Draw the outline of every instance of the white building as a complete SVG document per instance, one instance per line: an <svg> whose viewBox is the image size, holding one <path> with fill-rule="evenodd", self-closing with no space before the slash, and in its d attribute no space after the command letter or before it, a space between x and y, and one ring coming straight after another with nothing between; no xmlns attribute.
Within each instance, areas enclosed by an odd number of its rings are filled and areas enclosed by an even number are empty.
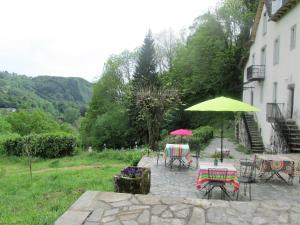
<svg viewBox="0 0 300 225"><path fill-rule="evenodd" d="M300 131L296 125L300 125L300 7L299 0L260 0L254 24L251 33L251 45L248 60L244 72L244 83L243 100L257 107L262 110L253 116L258 123L258 130L261 134L264 146L268 149L273 149L276 151L300 151Z"/></svg>

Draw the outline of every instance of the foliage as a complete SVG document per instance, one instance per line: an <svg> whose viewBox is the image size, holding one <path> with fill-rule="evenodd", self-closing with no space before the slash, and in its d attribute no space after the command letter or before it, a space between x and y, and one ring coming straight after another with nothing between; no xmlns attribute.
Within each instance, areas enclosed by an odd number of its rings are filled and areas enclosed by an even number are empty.
<svg viewBox="0 0 300 225"><path fill-rule="evenodd" d="M244 0L223 0L214 11L206 13L196 18L189 31L189 36L181 38L175 35L171 30L156 35L155 43L150 31L146 36L142 47L137 51L131 52L125 51L119 55L112 56L107 62L102 76L95 86L93 97L87 117L82 121L81 132L85 146L96 146L100 148L105 143L111 143L111 146L132 146L136 140L139 145L151 143L151 148L155 148L153 143L160 138L160 130L170 130L180 127L187 127L191 129L213 123L218 120L219 114L207 112L189 113L183 110L189 106L216 96L224 95L235 98L241 98L243 83L242 75L249 48L249 31L255 15L257 0L250 1ZM176 90L183 104L177 106L178 110L168 110L160 116L164 119L157 120L147 102L156 100L155 94L156 90ZM142 101L139 93L146 89L152 93ZM114 121L122 121L119 133L113 132L115 125ZM149 134L152 140L148 140ZM229 118L233 118L232 113Z"/></svg>
<svg viewBox="0 0 300 225"><path fill-rule="evenodd" d="M7 116L6 120L10 123L12 132L17 133L21 135L28 135L34 133L38 134L43 133L48 133L61 131L63 129L68 129L65 127L59 125L50 115L45 113L41 111L22 111L18 112L11 113Z"/></svg>
<svg viewBox="0 0 300 225"><path fill-rule="evenodd" d="M5 118L5 117L0 115L0 134L6 134L11 133L12 130L11 125Z"/></svg>
<svg viewBox="0 0 300 225"><path fill-rule="evenodd" d="M7 139L3 144L5 150L7 155L24 156L28 156L29 155L33 157L52 158L67 156L68 155L72 155L75 149L76 145L76 140L73 136L62 134L46 134L36 135L32 135Z"/></svg>
<svg viewBox="0 0 300 225"><path fill-rule="evenodd" d="M140 50L138 60L137 58L137 63L133 77L133 87L135 91L140 88L145 87L154 87L158 86L158 82L159 82L156 70L157 65L156 62L156 56L154 44L154 39L153 39L151 31L149 31L144 40L144 43Z"/></svg>
<svg viewBox="0 0 300 225"><path fill-rule="evenodd" d="M130 166L126 168L121 171L121 175L124 177L134 178L139 177L141 177L142 176L145 169L146 168L140 167L134 167Z"/></svg>
<svg viewBox="0 0 300 225"><path fill-rule="evenodd" d="M221 153L220 152L216 152L214 153L209 157L211 158L220 159L221 157ZM223 158L233 159L234 157L229 154L230 155L226 154L223 153Z"/></svg>
<svg viewBox="0 0 300 225"><path fill-rule="evenodd" d="M136 64L135 71L133 76L130 95L129 99L128 104L129 117L130 125L134 130L139 142L143 143L147 143L147 139L149 135L149 130L147 126L147 123L144 118L140 116L140 112L142 109L140 104L138 104L138 92L146 88L153 89L158 88L160 81L159 83L158 75L156 69L157 65L156 64L156 57L155 52L154 41L151 31L149 31L144 40L143 46L141 47Z"/></svg>
<svg viewBox="0 0 300 225"><path fill-rule="evenodd" d="M199 138L201 143L208 143L208 141L212 139L214 134L214 130L213 127L207 126L203 126L198 128L194 130L193 131L193 137Z"/></svg>
<svg viewBox="0 0 300 225"><path fill-rule="evenodd" d="M0 133L0 155L5 154L5 152L4 143L8 140L10 140L20 137L20 135L13 133L5 133L7 134Z"/></svg>
<svg viewBox="0 0 300 225"><path fill-rule="evenodd" d="M236 149L238 149L236 150L242 153L247 154L249 154L247 155L251 154L251 150L243 145L239 144L238 144Z"/></svg>
<svg viewBox="0 0 300 225"><path fill-rule="evenodd" d="M139 162L145 153L147 151L143 150L136 151L116 150L108 149L108 150L100 152L96 152L90 153L89 157L95 157L99 159L104 159L115 160L119 160L127 163L132 166L137 166Z"/></svg>
<svg viewBox="0 0 300 225"><path fill-rule="evenodd" d="M61 118L64 119L65 110L71 107L79 109L83 114L87 105L90 100L92 93L92 84L81 78L70 78L47 76L41 76L32 78L30 77L18 75L14 73L2 72L0 70L0 108L17 108L18 110L22 109L44 111L51 114L57 118Z"/></svg>
<svg viewBox="0 0 300 225"><path fill-rule="evenodd" d="M140 109L137 119L139 120L146 121L148 132L149 147L153 150L158 150L158 143L160 136L160 131L165 115L168 111L176 108L180 102L180 100L176 91L167 90L161 89L145 88L140 90L137 94L137 105Z"/></svg>
<svg viewBox="0 0 300 225"><path fill-rule="evenodd" d="M105 143L107 147L118 148L129 146L132 144L128 119L126 107L125 108L128 89L124 82L122 74L123 69L123 59L118 56L112 56L108 61L105 66L103 74L100 80L95 85L93 95L88 112L81 124L81 135L84 146L92 146L98 148L102 148Z"/></svg>
<svg viewBox="0 0 300 225"><path fill-rule="evenodd" d="M95 153L91 154L85 153L81 153L75 156L56 159L49 159L45 160L35 159L33 163L33 180L32 185L28 176L27 159L22 157L4 156L0 157L0 195L1 199L0 210L0 224L38 225L45 224L54 224L55 220L75 202L83 192L88 190L107 191L114 191L113 181L112 177L129 164L121 159L106 158L102 153ZM120 155L124 155L123 151ZM55 168L51 167L55 164Z"/></svg>
<svg viewBox="0 0 300 225"><path fill-rule="evenodd" d="M178 143L176 144L184 143L188 143L191 150L191 151L195 151L204 149L205 147L213 137L213 134L214 130L212 127L208 126L203 126L193 130L193 136L187 136L181 137L183 136L174 136L170 135L165 137L162 141L159 142L159 147L161 150L164 149L166 144L169 143Z"/></svg>

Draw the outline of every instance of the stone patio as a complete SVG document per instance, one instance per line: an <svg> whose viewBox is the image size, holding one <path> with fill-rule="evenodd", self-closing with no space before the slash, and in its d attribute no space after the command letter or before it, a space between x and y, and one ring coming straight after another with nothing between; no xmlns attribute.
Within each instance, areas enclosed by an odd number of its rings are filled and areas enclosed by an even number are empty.
<svg viewBox="0 0 300 225"><path fill-rule="evenodd" d="M148 195L136 195L105 192L87 191L54 223L58 225L135 225L139 224L144 225L214 225L244 225L251 224L255 225L264 224L270 224L274 225L279 224L300 224L300 201L262 201L244 202L197 199L173 197L167 197Z"/></svg>
<svg viewBox="0 0 300 225"><path fill-rule="evenodd" d="M137 195L89 191L85 193L57 220L55 224L74 225L132 225L139 224L164 225L221 224L235 225L246 224L270 224L274 225L279 224L291 224L300 225L300 185L298 182L298 176L294 181L294 185L287 185L283 182L275 178L266 183L262 180L258 180L256 183L252 184L252 202L249 201L248 196L243 196L242 190L238 201L223 201L219 200L221 191L217 190L213 192L212 200L202 199L204 193L196 189L195 184L197 176L197 168L195 159L190 168L184 168L180 169L176 166L172 169L165 167L163 159L160 158L157 166L156 157L143 157L138 166L151 167L151 189L149 195ZM245 155L236 151L233 143L225 140L225 146L230 147L233 159L225 159L224 162L231 163L238 167L240 158L252 158L253 156ZM219 140L215 138L202 154L200 161L213 161L208 158L219 144ZM300 158L300 154L289 154L288 156L297 162ZM229 188L234 200L233 190Z"/></svg>

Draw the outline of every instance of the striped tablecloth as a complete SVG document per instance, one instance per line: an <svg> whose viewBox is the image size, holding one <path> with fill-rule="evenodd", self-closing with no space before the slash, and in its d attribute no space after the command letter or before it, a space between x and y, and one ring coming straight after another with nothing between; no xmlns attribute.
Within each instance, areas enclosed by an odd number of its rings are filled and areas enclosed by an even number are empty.
<svg viewBox="0 0 300 225"><path fill-rule="evenodd" d="M238 191L240 186L239 182L238 181L238 174L236 169L232 164L224 163L218 163L218 166L213 166L215 165L211 162L201 162L199 167L198 176L197 180L196 185L199 190L203 188L207 182L212 181L212 179L208 177L208 171L210 168L217 169L213 172L217 173L214 175L216 175L214 180L216 181L220 181L224 182L228 184L234 185L234 191ZM226 172L224 169L228 169L227 170L227 175L226 179L224 179L224 175ZM220 176L219 178L217 177Z"/></svg>
<svg viewBox="0 0 300 225"><path fill-rule="evenodd" d="M189 146L188 144L166 144L166 146L164 152L164 158L166 161L167 157L179 158L184 160L189 164L193 163L192 162L192 157Z"/></svg>

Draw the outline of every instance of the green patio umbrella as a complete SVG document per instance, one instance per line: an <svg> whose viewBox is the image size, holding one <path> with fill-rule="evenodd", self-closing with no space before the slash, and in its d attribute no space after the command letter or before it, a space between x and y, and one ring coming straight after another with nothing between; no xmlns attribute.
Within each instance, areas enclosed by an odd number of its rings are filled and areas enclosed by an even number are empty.
<svg viewBox="0 0 300 225"><path fill-rule="evenodd" d="M213 99L205 101L185 109L185 111L205 111L226 112L255 112L260 111L259 109L246 103L236 100L230 98L222 97L218 97ZM221 131L221 162L223 162L223 116L222 114Z"/></svg>

